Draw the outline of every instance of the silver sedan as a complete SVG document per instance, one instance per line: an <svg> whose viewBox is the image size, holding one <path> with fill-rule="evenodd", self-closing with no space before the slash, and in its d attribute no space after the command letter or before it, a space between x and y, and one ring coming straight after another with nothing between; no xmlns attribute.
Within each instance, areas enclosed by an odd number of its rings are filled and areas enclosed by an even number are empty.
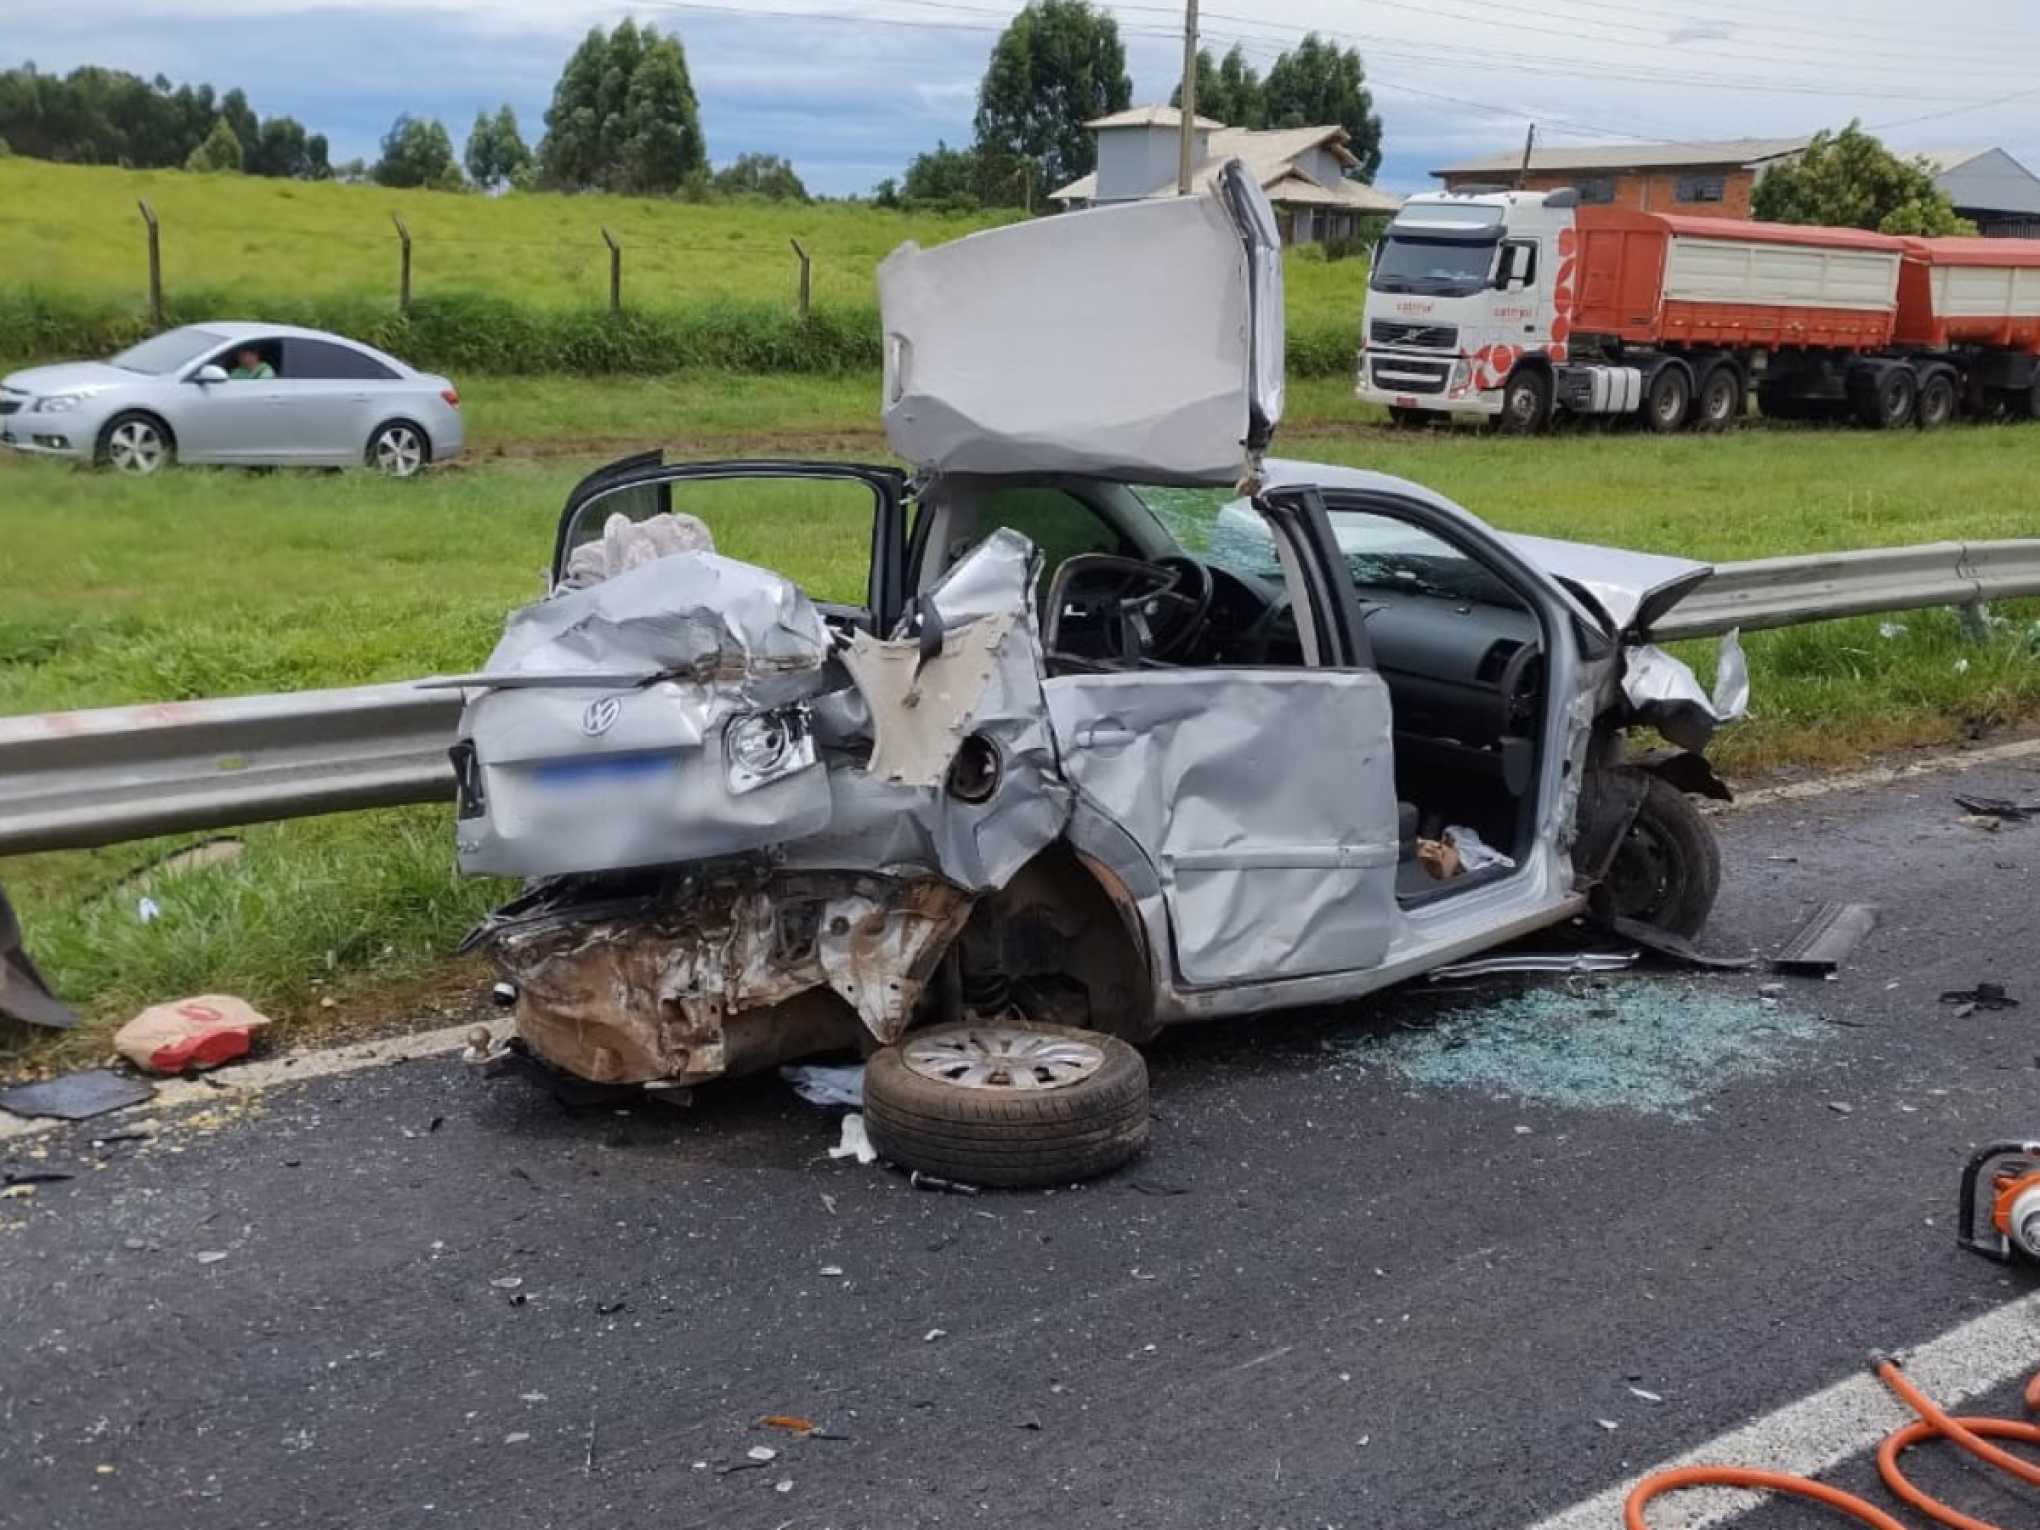
<svg viewBox="0 0 2040 1530"><path fill-rule="evenodd" d="M0 449L108 465L131 474L151 474L169 463L336 467L366 465L403 479L459 454L465 441L458 392L446 378L420 372L379 351L337 335L286 326L222 322L166 331L103 362L68 363L19 371L0 380Z"/></svg>

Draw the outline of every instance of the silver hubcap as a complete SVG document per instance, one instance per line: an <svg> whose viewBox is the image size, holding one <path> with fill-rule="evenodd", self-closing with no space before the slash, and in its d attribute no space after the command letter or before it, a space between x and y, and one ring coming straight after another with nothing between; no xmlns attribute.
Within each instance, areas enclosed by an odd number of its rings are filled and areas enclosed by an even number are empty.
<svg viewBox="0 0 2040 1530"><path fill-rule="evenodd" d="M424 466L425 454L423 442L417 432L407 427L391 427L379 433L374 444L374 463L383 472L395 477L410 477Z"/></svg>
<svg viewBox="0 0 2040 1530"><path fill-rule="evenodd" d="M166 455L166 444L160 432L145 421L126 421L117 426L108 438L108 458L119 471L140 474L152 473L162 465Z"/></svg>
<svg viewBox="0 0 2040 1530"><path fill-rule="evenodd" d="M1035 1092L1066 1087L1093 1076L1104 1064L1104 1051L1085 1041L1007 1025L974 1025L907 1039L901 1052L907 1069L923 1077L965 1088Z"/></svg>

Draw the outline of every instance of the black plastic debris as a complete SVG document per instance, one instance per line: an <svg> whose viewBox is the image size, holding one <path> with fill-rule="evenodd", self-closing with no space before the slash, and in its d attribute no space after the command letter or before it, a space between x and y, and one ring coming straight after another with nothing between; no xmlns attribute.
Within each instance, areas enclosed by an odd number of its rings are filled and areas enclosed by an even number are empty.
<svg viewBox="0 0 2040 1530"><path fill-rule="evenodd" d="M1756 955L1726 956L1704 952L1683 936L1640 921L1610 915L1599 922L1612 934L1678 966L1701 971L1746 971L1756 964Z"/></svg>
<svg viewBox="0 0 2040 1530"><path fill-rule="evenodd" d="M50 1029L69 1029L78 1025L77 1017L57 998L25 950L20 922L4 890L0 887L0 1014L27 1024Z"/></svg>
<svg viewBox="0 0 2040 1530"><path fill-rule="evenodd" d="M1821 904L1772 963L1778 971L1802 975L1826 976L1835 972L1877 925L1879 914L1875 905L1838 903Z"/></svg>
<svg viewBox="0 0 2040 1530"><path fill-rule="evenodd" d="M1992 1011L2004 1011L2019 1007L2019 1001L2011 996L2000 982L1983 982L1973 989L1944 992L1940 997L1941 1004L1955 1006L1955 1018L1963 1018L1979 1010Z"/></svg>
<svg viewBox="0 0 2040 1530"><path fill-rule="evenodd" d="M2015 822L2023 822L2040 815L2040 802L2020 803L2008 799L1980 797L1958 794L1952 799L1967 813L1979 817Z"/></svg>
<svg viewBox="0 0 2040 1530"><path fill-rule="evenodd" d="M154 1097L155 1089L151 1084L103 1068L0 1090L0 1108L17 1115L75 1121L87 1119L144 1102Z"/></svg>

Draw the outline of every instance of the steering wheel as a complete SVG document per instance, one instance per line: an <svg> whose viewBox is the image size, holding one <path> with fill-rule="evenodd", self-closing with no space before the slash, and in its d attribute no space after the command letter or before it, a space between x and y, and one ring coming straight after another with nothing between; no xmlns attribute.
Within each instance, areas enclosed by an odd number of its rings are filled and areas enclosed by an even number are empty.
<svg viewBox="0 0 2040 1530"><path fill-rule="evenodd" d="M1534 719L1542 683L1541 657L1543 652L1541 642L1532 641L1525 643L1512 654L1497 684L1501 700L1504 732L1513 732L1517 724ZM1537 682L1530 683L1534 668Z"/></svg>
<svg viewBox="0 0 2040 1530"><path fill-rule="evenodd" d="M1148 561L1098 553L1071 556L1057 570L1049 587L1043 637L1045 651L1059 652L1064 616L1075 598L1083 615L1102 618L1109 658L1126 663L1169 658L1187 648L1200 631L1213 603L1215 586L1209 569L1192 558L1171 555Z"/></svg>

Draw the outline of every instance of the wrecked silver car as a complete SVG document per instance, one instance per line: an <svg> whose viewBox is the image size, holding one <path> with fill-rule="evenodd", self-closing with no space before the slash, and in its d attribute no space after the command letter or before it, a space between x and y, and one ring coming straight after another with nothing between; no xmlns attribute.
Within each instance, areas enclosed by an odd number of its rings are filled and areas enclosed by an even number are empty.
<svg viewBox="0 0 2040 1530"><path fill-rule="evenodd" d="M1651 622L1710 572L1702 563L1505 535L1433 493L1393 477L1267 456L1282 404L1280 251L1272 215L1250 178L1228 172L1217 195L1080 213L896 254L882 270L888 439L914 472L830 463L622 461L579 485L563 513L546 598L516 614L483 673L446 680L469 691L456 757L461 868L528 882L474 937L514 987L518 1051L590 1083L672 1090L834 1049L866 1052L865 1109L878 1150L906 1165L984 1185L1067 1180L1122 1162L1146 1134L1146 1078L1133 1047L1171 1023L1355 998L1590 910L1690 937L1707 919L1720 874L1711 832L1680 789L1719 789L1696 753L1633 759L1626 733L1648 725L1691 752L1742 705L1739 654L1727 650L1716 697L1648 639ZM775 515L781 546L860 548L839 602L730 554ZM795 513L831 496L837 519Z"/></svg>

